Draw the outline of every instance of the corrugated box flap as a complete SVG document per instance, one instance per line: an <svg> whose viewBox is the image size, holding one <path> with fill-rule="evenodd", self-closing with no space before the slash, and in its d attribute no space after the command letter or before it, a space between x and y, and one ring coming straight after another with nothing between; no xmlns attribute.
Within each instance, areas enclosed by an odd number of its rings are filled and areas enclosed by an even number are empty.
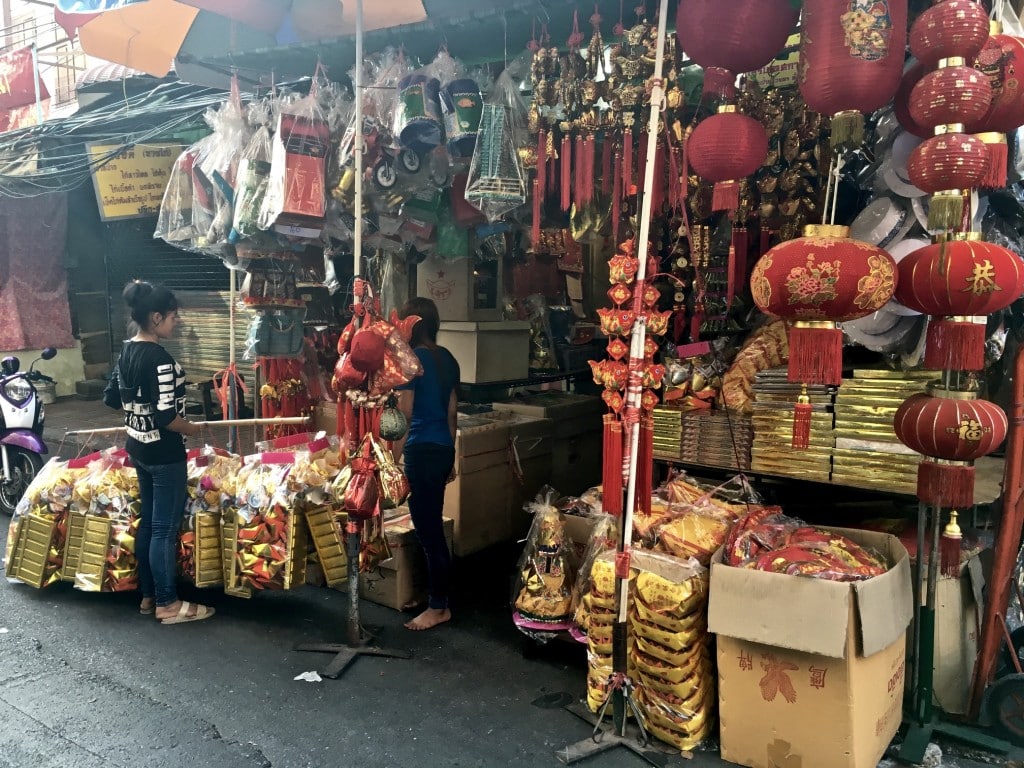
<svg viewBox="0 0 1024 768"><path fill-rule="evenodd" d="M721 563L721 549L715 556L712 566L708 625L711 632L738 639L836 658L844 658L847 641L851 594L849 585L808 578L803 578L731 567Z"/></svg>

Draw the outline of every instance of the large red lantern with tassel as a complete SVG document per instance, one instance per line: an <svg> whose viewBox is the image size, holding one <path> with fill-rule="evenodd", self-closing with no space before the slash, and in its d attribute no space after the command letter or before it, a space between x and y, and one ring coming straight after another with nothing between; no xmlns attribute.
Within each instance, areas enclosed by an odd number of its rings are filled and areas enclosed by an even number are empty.
<svg viewBox="0 0 1024 768"><path fill-rule="evenodd" d="M906 306L935 317L929 325L925 351L925 366L932 369L979 370L984 367L985 324L972 319L990 314L1008 306L1024 293L1024 262L1009 249L979 240L976 232L962 238L933 244L908 254L900 263L896 299Z"/></svg>
<svg viewBox="0 0 1024 768"><path fill-rule="evenodd" d="M914 88L910 96L909 111L912 118L918 125L935 127L941 125L960 123L970 123L980 119L989 111L993 90L988 78L976 68L953 64L936 70L925 75Z"/></svg>
<svg viewBox="0 0 1024 768"><path fill-rule="evenodd" d="M991 104L987 113L982 119L975 121L966 120L971 133L995 131L1006 133L1014 130L1024 124L1024 39L999 33L991 35L975 61L975 67L989 78L993 93Z"/></svg>
<svg viewBox="0 0 1024 768"><path fill-rule="evenodd" d="M863 114L875 111L890 101L899 86L903 69L908 11L907 0L874 0L870 2L843 0L805 0L801 25L801 69L799 83L800 90L809 108L832 117L832 146L859 146L863 139Z"/></svg>
<svg viewBox="0 0 1024 768"><path fill-rule="evenodd" d="M978 399L974 393L949 390L933 385L927 394L914 395L904 402L896 412L893 425L897 436L904 445L930 458L919 465L917 496L922 502L942 507L963 507L973 505L974 483L974 468L969 463L996 450L1006 437L1007 419L1002 409L989 401Z"/></svg>
<svg viewBox="0 0 1024 768"><path fill-rule="evenodd" d="M912 183L923 191L931 193L954 189L962 189L976 186L985 174L987 161L987 153L984 143L979 139L962 133L950 133L931 137L913 149L908 162L908 175Z"/></svg>
<svg viewBox="0 0 1024 768"><path fill-rule="evenodd" d="M700 177L715 183L712 204L713 210L735 210L739 204L739 180L751 175L763 164L768 152L768 139L765 129L759 121L735 111L735 107L723 106L717 114L707 118L697 125L689 139L686 152L689 164Z"/></svg>
<svg viewBox="0 0 1024 768"><path fill-rule="evenodd" d="M788 37L794 29L800 11L788 0L680 0L677 16L686 22L677 24L677 39L687 57L705 70L705 93L728 94L738 74L759 69L769 63L784 47Z"/></svg>
<svg viewBox="0 0 1024 768"><path fill-rule="evenodd" d="M914 120L910 112L910 99L914 88L927 72L924 66L917 61L906 70L901 79L900 84L893 99L894 113L901 127L906 131L920 138L926 138L933 135L932 129Z"/></svg>
<svg viewBox="0 0 1024 768"><path fill-rule="evenodd" d="M953 57L962 57L969 61L973 60L982 49L989 35L989 22L988 13L982 5L972 0L943 0L920 14L910 29L909 42L912 55L926 67L932 68L942 59Z"/></svg>
<svg viewBox="0 0 1024 768"><path fill-rule="evenodd" d="M759 309L767 314L796 321L789 335L790 353L789 380L810 384L838 384L842 377L842 332L835 324L863 317L880 309L893 297L898 273L893 259L882 249L870 244L851 239L848 227L813 225L807 227L803 237L781 243L770 250L756 264L751 277L752 296Z"/></svg>

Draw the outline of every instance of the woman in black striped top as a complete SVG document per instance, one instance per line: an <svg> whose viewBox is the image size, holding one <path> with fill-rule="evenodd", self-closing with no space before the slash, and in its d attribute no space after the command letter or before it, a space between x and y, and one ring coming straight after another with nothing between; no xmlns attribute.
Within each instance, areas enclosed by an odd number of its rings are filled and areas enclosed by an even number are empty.
<svg viewBox="0 0 1024 768"><path fill-rule="evenodd" d="M178 321L178 303L172 291L142 281L134 281L122 293L138 332L124 344L105 396L106 404L123 409L128 437L126 447L138 474L141 502L140 521L135 541L142 597L140 613L154 614L163 624L176 624L205 619L213 615L213 608L179 600L176 589L177 564L176 555L178 538L186 501L186 455L183 437L198 435L199 428L185 419L185 373L160 342L172 336Z"/></svg>

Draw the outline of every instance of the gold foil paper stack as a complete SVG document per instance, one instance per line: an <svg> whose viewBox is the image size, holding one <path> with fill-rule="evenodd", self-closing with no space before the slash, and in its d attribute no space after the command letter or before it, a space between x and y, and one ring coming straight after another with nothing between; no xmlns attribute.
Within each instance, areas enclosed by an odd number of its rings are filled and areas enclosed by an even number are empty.
<svg viewBox="0 0 1024 768"><path fill-rule="evenodd" d="M223 584L223 572L221 530L221 514L217 512L199 512L194 515L195 535L194 553L195 569L195 585L200 588L216 586Z"/></svg>
<svg viewBox="0 0 1024 768"><path fill-rule="evenodd" d="M47 563L50 552L50 546L57 524L55 520L33 514L16 519L13 523L16 527L13 547L6 566L6 575L36 588L45 586L47 579Z"/></svg>
<svg viewBox="0 0 1024 768"><path fill-rule="evenodd" d="M854 371L853 377L842 382L836 397L836 443L833 466L833 483L910 494L916 493L917 468L922 456L907 448L898 440L893 429L893 418L899 406L912 395L924 391L928 382L937 378L939 374L929 371L908 372L866 369Z"/></svg>
<svg viewBox="0 0 1024 768"><path fill-rule="evenodd" d="M329 586L334 587L340 586L347 581L347 560L343 532L347 519L347 514L328 504L307 507L305 514L309 530L326 580Z"/></svg>
<svg viewBox="0 0 1024 768"><path fill-rule="evenodd" d="M653 441L655 458L693 464L736 469L750 469L750 449L753 438L753 429L749 415L721 410L700 410L659 407L653 413L654 428Z"/></svg>
<svg viewBox="0 0 1024 768"><path fill-rule="evenodd" d="M792 442L794 419L794 407L801 392L801 385L788 382L786 368L774 368L757 374L753 388L754 399L752 420L754 433L751 454L751 469L769 474L793 477L821 482L829 482L834 441L832 412L835 389L823 386L808 386L808 394L812 407L809 446L805 449L793 449Z"/></svg>

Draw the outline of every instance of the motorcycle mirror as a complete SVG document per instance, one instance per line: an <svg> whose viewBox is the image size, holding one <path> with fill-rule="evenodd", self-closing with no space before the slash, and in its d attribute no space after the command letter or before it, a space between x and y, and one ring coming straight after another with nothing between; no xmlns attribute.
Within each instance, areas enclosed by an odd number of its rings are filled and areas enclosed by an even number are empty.
<svg viewBox="0 0 1024 768"><path fill-rule="evenodd" d="M18 358L13 356L6 356L0 362L0 373L7 376L17 373L20 367L20 362Z"/></svg>
<svg viewBox="0 0 1024 768"><path fill-rule="evenodd" d="M42 352L40 357L44 360L50 360L57 356L57 350L52 347L46 347Z"/></svg>

